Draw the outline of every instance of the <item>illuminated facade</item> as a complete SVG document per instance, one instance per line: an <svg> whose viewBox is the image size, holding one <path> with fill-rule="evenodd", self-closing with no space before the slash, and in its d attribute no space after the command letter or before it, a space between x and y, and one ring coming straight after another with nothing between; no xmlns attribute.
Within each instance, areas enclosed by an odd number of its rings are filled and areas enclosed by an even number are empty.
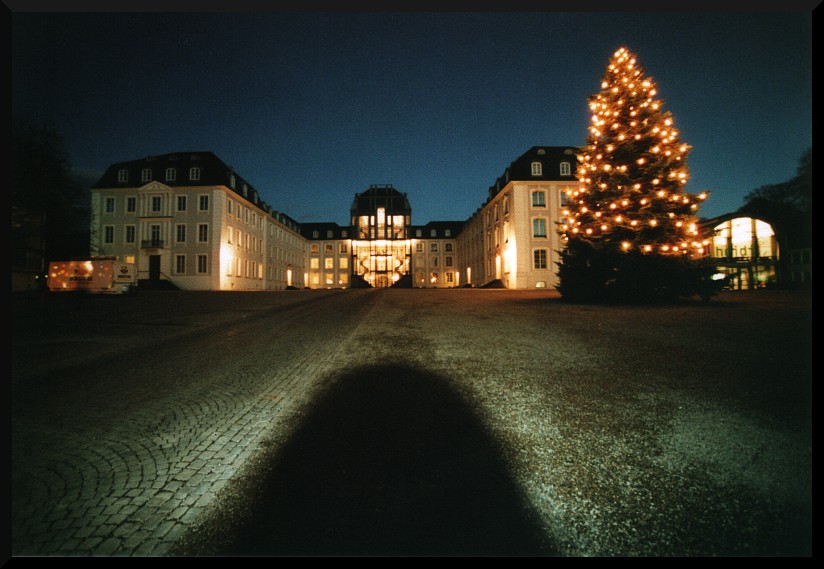
<svg viewBox="0 0 824 569"><path fill-rule="evenodd" d="M388 185L373 185L367 190L356 195L350 209L351 223L354 232L352 243L353 274L373 287L382 288L398 284L403 279L408 279L411 260L411 241L410 237L411 217L411 207L405 194Z"/></svg>
<svg viewBox="0 0 824 569"><path fill-rule="evenodd" d="M486 201L465 221L432 221L423 225L412 225L412 210L407 195L388 185L373 185L356 195L350 207L350 226L321 222L300 224L260 200L257 190L211 152L177 153L112 164L92 190L92 255L111 255L136 264L141 286L166 281L188 290L275 290L303 288L500 286L513 289L553 288L558 284L557 265L562 246L558 232L568 198L576 190L576 147L535 146L513 161L488 189ZM743 222L720 219L712 254L719 252L719 265L743 289L754 283L769 283L775 272L774 260L778 254L774 237L756 220L742 230Z"/></svg>
<svg viewBox="0 0 824 569"><path fill-rule="evenodd" d="M779 249L774 230L770 224L761 220L737 214L729 214L706 221L702 224L704 231L711 239L709 249L706 253L716 267L719 273L726 276L730 288L737 290L748 290L776 286L778 275Z"/></svg>
<svg viewBox="0 0 824 569"><path fill-rule="evenodd" d="M169 154L113 164L91 189L91 255L113 256L136 265L140 286L150 286L167 283L189 290L275 290L289 287L304 288L306 273L306 241L301 235L297 223L261 200L256 189L211 152Z"/></svg>
<svg viewBox="0 0 824 569"><path fill-rule="evenodd" d="M459 265L465 282L473 286L483 286L491 282L499 282L501 286L514 289L553 288L558 284L557 270L558 252L561 248L560 238L556 229L562 221L562 212L569 196L575 189L576 148L572 147L540 147L532 148L514 161L488 190L488 199L468 220L457 241Z"/></svg>

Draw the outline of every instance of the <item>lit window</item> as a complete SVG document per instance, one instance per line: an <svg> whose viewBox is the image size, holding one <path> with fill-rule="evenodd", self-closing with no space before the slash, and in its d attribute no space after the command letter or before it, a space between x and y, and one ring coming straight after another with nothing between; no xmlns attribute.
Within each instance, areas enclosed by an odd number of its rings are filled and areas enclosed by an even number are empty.
<svg viewBox="0 0 824 569"><path fill-rule="evenodd" d="M199 167L191 167L189 171L189 179L192 181L199 181L200 179L201 171Z"/></svg>
<svg viewBox="0 0 824 569"><path fill-rule="evenodd" d="M535 161L537 162L532 162L531 167L531 174L534 176L541 176L542 174L542 164L543 163Z"/></svg>
<svg viewBox="0 0 824 569"><path fill-rule="evenodd" d="M532 195L532 207L546 207L545 191L533 191L531 195Z"/></svg>
<svg viewBox="0 0 824 569"><path fill-rule="evenodd" d="M167 168L165 172L165 180L168 181L176 181L176 169L174 168Z"/></svg>
<svg viewBox="0 0 824 569"><path fill-rule="evenodd" d="M546 220L543 218L534 218L533 221L533 237L538 238L543 238L547 237L546 226Z"/></svg>
<svg viewBox="0 0 824 569"><path fill-rule="evenodd" d="M314 243L310 245L310 253L313 254L319 254L319 245L316 243Z"/></svg>
<svg viewBox="0 0 824 569"><path fill-rule="evenodd" d="M333 269L334 267L334 258L330 257L326 257L324 261L324 268L327 269Z"/></svg>
<svg viewBox="0 0 824 569"><path fill-rule="evenodd" d="M563 176L567 176L571 175L571 166L569 162L561 162L560 167L560 175Z"/></svg>
<svg viewBox="0 0 824 569"><path fill-rule="evenodd" d="M452 283L454 282L453 272L448 272L446 273L445 274L446 278L446 282L451 284Z"/></svg>
<svg viewBox="0 0 824 569"><path fill-rule="evenodd" d="M347 269L348 267L348 257L342 257L340 258L339 259L339 267L342 269Z"/></svg>
<svg viewBox="0 0 824 569"><path fill-rule="evenodd" d="M319 267L319 259L317 258L311 258L310 261L310 268L313 269L318 269Z"/></svg>

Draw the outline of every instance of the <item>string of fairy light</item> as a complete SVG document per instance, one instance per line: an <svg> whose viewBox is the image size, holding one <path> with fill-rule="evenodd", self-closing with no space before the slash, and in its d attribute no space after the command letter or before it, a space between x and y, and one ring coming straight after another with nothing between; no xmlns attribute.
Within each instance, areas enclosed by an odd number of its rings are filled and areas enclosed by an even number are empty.
<svg viewBox="0 0 824 569"><path fill-rule="evenodd" d="M597 239L602 242L615 243L624 251L636 248L645 253L675 254L702 253L709 242L700 239L696 215L700 203L708 197L707 191L694 196L683 190L690 176L685 160L692 147L680 141L670 113L662 111L662 102L655 99L657 92L653 79L645 76L634 55L625 48L620 48L609 63L601 85L602 92L590 97L591 123L586 145L578 158L578 187L568 192L569 206L561 212L567 220L560 226L563 238Z"/></svg>

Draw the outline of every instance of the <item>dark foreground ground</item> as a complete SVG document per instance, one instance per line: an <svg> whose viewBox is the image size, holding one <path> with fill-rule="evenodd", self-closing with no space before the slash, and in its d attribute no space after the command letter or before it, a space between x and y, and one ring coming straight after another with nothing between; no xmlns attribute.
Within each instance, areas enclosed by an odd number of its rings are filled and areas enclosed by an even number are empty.
<svg viewBox="0 0 824 569"><path fill-rule="evenodd" d="M565 305L550 291L461 290L293 291L278 293L153 293L125 299L31 300L17 302L14 310L12 531L13 555L316 556L320 555L803 556L812 555L811 360L811 299L809 294L772 291L722 294L707 305L689 302L668 307L601 307ZM115 384L91 371L124 360L140 378ZM89 470L89 456L111 456L115 448L123 458ZM115 385L120 404L109 397Z"/></svg>

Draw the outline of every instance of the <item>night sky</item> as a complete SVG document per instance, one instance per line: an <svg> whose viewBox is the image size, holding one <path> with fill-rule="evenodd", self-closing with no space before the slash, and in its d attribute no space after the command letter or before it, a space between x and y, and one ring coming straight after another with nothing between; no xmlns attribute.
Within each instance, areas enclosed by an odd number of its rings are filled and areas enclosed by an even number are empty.
<svg viewBox="0 0 824 569"><path fill-rule="evenodd" d="M466 220L486 200L488 188L510 163L534 145L583 146L589 124L588 97L600 90L601 77L616 49L625 45L656 84L665 109L672 113L682 141L691 145L689 192L711 191L698 215L709 218L738 209L749 190L793 178L803 151L812 145L812 11L670 13L584 12L363 13L359 12L133 13L12 13L12 114L52 127L63 137L70 162L91 186L111 163L178 151L212 151L252 185L271 206L300 222L331 221L346 225L353 196L374 184L390 184L409 195L415 225L437 220Z"/></svg>

